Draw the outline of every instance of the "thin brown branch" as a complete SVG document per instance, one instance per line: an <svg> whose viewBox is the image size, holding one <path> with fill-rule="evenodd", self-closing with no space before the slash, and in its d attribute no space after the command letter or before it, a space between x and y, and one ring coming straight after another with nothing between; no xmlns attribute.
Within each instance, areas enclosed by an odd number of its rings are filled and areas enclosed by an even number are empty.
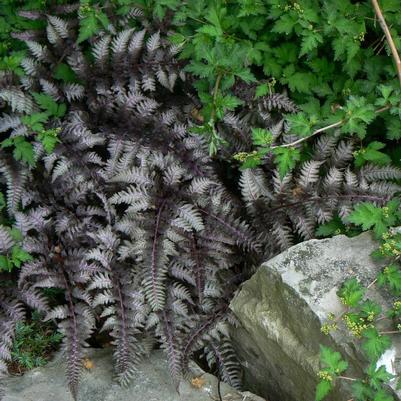
<svg viewBox="0 0 401 401"><path fill-rule="evenodd" d="M378 2L378 0L372 0L372 2L373 6L381 27L386 37L386 39L390 47L396 66L399 80L401 86L401 60L396 47L393 39L382 12Z"/></svg>
<svg viewBox="0 0 401 401"><path fill-rule="evenodd" d="M334 123L316 130L310 135L299 139L293 142L287 144L272 146L270 149L291 147L310 139L312 137L326 131L340 126L346 122L346 119L342 119L337 122ZM375 114L379 114L391 108L391 106L387 105L375 110Z"/></svg>

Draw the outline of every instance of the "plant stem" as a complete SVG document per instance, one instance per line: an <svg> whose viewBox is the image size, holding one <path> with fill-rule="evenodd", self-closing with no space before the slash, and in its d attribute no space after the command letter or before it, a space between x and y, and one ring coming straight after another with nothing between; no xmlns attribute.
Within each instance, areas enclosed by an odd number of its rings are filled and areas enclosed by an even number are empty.
<svg viewBox="0 0 401 401"><path fill-rule="evenodd" d="M340 379L351 381L356 381L359 379L352 378L345 376L338 376L339 380Z"/></svg>
<svg viewBox="0 0 401 401"><path fill-rule="evenodd" d="M213 101L215 104L215 102L217 98L219 88L222 77L222 75L221 73L217 76L215 85L213 91Z"/></svg>
<svg viewBox="0 0 401 401"><path fill-rule="evenodd" d="M301 143L309 139L314 136L333 128L339 127L340 126L346 122L346 119L342 119L342 120L324 127L320 128L316 130L310 135L306 137L302 138L290 143L281 145L273 146L269 149L282 148L291 147ZM375 114L379 114L391 108L391 105L387 105L375 110Z"/></svg>
<svg viewBox="0 0 401 401"><path fill-rule="evenodd" d="M380 335L391 334L400 334L400 331L396 330L392 330L394 331L385 331L379 332Z"/></svg>
<svg viewBox="0 0 401 401"><path fill-rule="evenodd" d="M386 37L388 43L390 47L396 66L399 80L401 86L401 60L387 24L383 15L381 9L379 5L378 0L372 0L372 2L374 9L379 21L381 27Z"/></svg>
<svg viewBox="0 0 401 401"><path fill-rule="evenodd" d="M310 135L306 137L302 138L299 139L291 143L277 146L272 146L271 149L278 148L282 148L294 146L307 140L312 137L330 129L337 127L341 125L345 122L345 120L341 120L337 122L325 127L320 128L315 131Z"/></svg>
<svg viewBox="0 0 401 401"><path fill-rule="evenodd" d="M377 278L373 280L367 287L368 290L370 288L377 282Z"/></svg>
<svg viewBox="0 0 401 401"><path fill-rule="evenodd" d="M220 84L222 78L222 74L221 73L217 75L216 81L213 90L212 94L213 102L212 106L211 119L209 119L213 122L213 126L216 116L216 102Z"/></svg>

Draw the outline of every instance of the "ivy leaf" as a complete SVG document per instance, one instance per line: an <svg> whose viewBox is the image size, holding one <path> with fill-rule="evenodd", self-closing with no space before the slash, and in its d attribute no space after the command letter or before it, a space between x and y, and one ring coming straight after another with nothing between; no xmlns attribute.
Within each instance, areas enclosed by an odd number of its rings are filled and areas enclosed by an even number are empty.
<svg viewBox="0 0 401 401"><path fill-rule="evenodd" d="M380 335L376 328L368 328L363 331L362 335L364 339L362 343L362 347L366 354L368 358L372 361L376 362L386 349L388 349L391 345L391 341L390 337L384 335Z"/></svg>
<svg viewBox="0 0 401 401"><path fill-rule="evenodd" d="M79 33L77 41L78 44L90 38L100 29L96 15L94 11L90 13L85 17L80 20L80 24Z"/></svg>
<svg viewBox="0 0 401 401"><path fill-rule="evenodd" d="M330 392L332 389L332 385L330 381L328 380L321 380L318 384L316 388L316 390L315 401L320 401L324 399Z"/></svg>
<svg viewBox="0 0 401 401"><path fill-rule="evenodd" d="M275 156L274 162L277 164L280 176L282 178L290 171L295 167L297 161L299 161L301 157L301 154L299 149L291 147L285 148L276 148L272 150Z"/></svg>
<svg viewBox="0 0 401 401"><path fill-rule="evenodd" d="M341 300L343 304L352 307L356 307L361 301L365 293L364 287L358 282L356 278L352 278L347 280L346 280L340 289L337 293Z"/></svg>

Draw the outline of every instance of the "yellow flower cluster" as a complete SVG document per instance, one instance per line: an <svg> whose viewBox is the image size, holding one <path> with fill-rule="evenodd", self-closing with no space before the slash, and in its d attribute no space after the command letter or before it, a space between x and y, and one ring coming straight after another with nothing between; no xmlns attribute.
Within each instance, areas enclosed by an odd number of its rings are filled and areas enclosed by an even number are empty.
<svg viewBox="0 0 401 401"><path fill-rule="evenodd" d="M327 323L323 324L321 328L321 332L326 335L327 335L332 331L336 331L338 327L336 322L329 324Z"/></svg>
<svg viewBox="0 0 401 401"><path fill-rule="evenodd" d="M388 240L387 238L387 241L383 244L380 247L380 252L383 254L391 254L394 256L400 256L401 254L400 246L399 242L398 242L393 239Z"/></svg>
<svg viewBox="0 0 401 401"><path fill-rule="evenodd" d="M79 10L79 14L83 16L84 15L90 12L91 10L91 6L88 4L84 4L80 6Z"/></svg>
<svg viewBox="0 0 401 401"><path fill-rule="evenodd" d="M375 317L375 313L372 311L370 312L369 312L367 317L366 319L370 322L372 322L373 321Z"/></svg>
<svg viewBox="0 0 401 401"><path fill-rule="evenodd" d="M249 153L245 152L240 152L234 155L233 157L234 159L239 161L242 162L246 161L247 158L251 156L255 156L259 153L256 151L254 151Z"/></svg>
<svg viewBox="0 0 401 401"><path fill-rule="evenodd" d="M332 382L333 378L327 371L319 371L317 375L318 375L318 376L321 380L325 380L331 382Z"/></svg>
<svg viewBox="0 0 401 401"><path fill-rule="evenodd" d="M365 329L373 327L373 325L371 324L367 324L363 318L359 318L359 321L357 322L351 319L349 315L345 314L343 317L343 321L344 321L347 327L352 334L354 336L358 338L362 337L362 333Z"/></svg>
<svg viewBox="0 0 401 401"><path fill-rule="evenodd" d="M276 8L281 9L285 10L283 11L288 11L293 10L299 13L299 14L303 14L304 12L304 10L299 3L295 2L296 3L283 5L279 4L276 5Z"/></svg>

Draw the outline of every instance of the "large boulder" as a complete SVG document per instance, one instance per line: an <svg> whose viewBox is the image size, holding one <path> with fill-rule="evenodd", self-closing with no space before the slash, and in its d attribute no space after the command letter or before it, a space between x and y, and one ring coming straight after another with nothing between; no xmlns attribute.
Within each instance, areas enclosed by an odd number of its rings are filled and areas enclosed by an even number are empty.
<svg viewBox="0 0 401 401"><path fill-rule="evenodd" d="M190 365L192 373L187 380L183 380L179 383L178 392L173 384L169 375L165 355L160 351L153 352L149 359L144 360L138 367L138 371L132 382L126 389L113 382L113 364L110 350L104 349L90 349L88 353L90 363L86 363L89 369L84 370L80 385L78 401L206 401L219 400L217 378L204 372L194 364ZM20 377L12 377L5 380L6 394L4 401L72 401L72 398L66 387L64 358L59 353L54 360L44 367L35 369ZM221 393L223 401L265 401L261 398L248 393L240 393L224 383L221 383Z"/></svg>
<svg viewBox="0 0 401 401"><path fill-rule="evenodd" d="M329 313L339 314L345 310L335 293L347 278L356 277L367 286L376 276L381 267L371 259L370 254L379 246L372 238L371 233L365 233L353 238L340 235L330 239L312 240L294 246L263 264L249 281L244 283L241 289L232 301L230 307L243 327L232 330L232 336L245 371L245 385L252 391L263 396L269 396L270 401L314 401L315 387L318 381L319 361L319 344L334 347L351 364L351 374L358 376L366 364L358 342L353 340L345 331L340 329L326 337L321 331L321 325L326 321ZM399 337L394 336L392 349L387 351L380 364L385 364L390 372L394 374L401 349ZM393 300L372 286L368 295L383 305L391 306ZM328 398L334 400L350 400L349 389L345 383Z"/></svg>

